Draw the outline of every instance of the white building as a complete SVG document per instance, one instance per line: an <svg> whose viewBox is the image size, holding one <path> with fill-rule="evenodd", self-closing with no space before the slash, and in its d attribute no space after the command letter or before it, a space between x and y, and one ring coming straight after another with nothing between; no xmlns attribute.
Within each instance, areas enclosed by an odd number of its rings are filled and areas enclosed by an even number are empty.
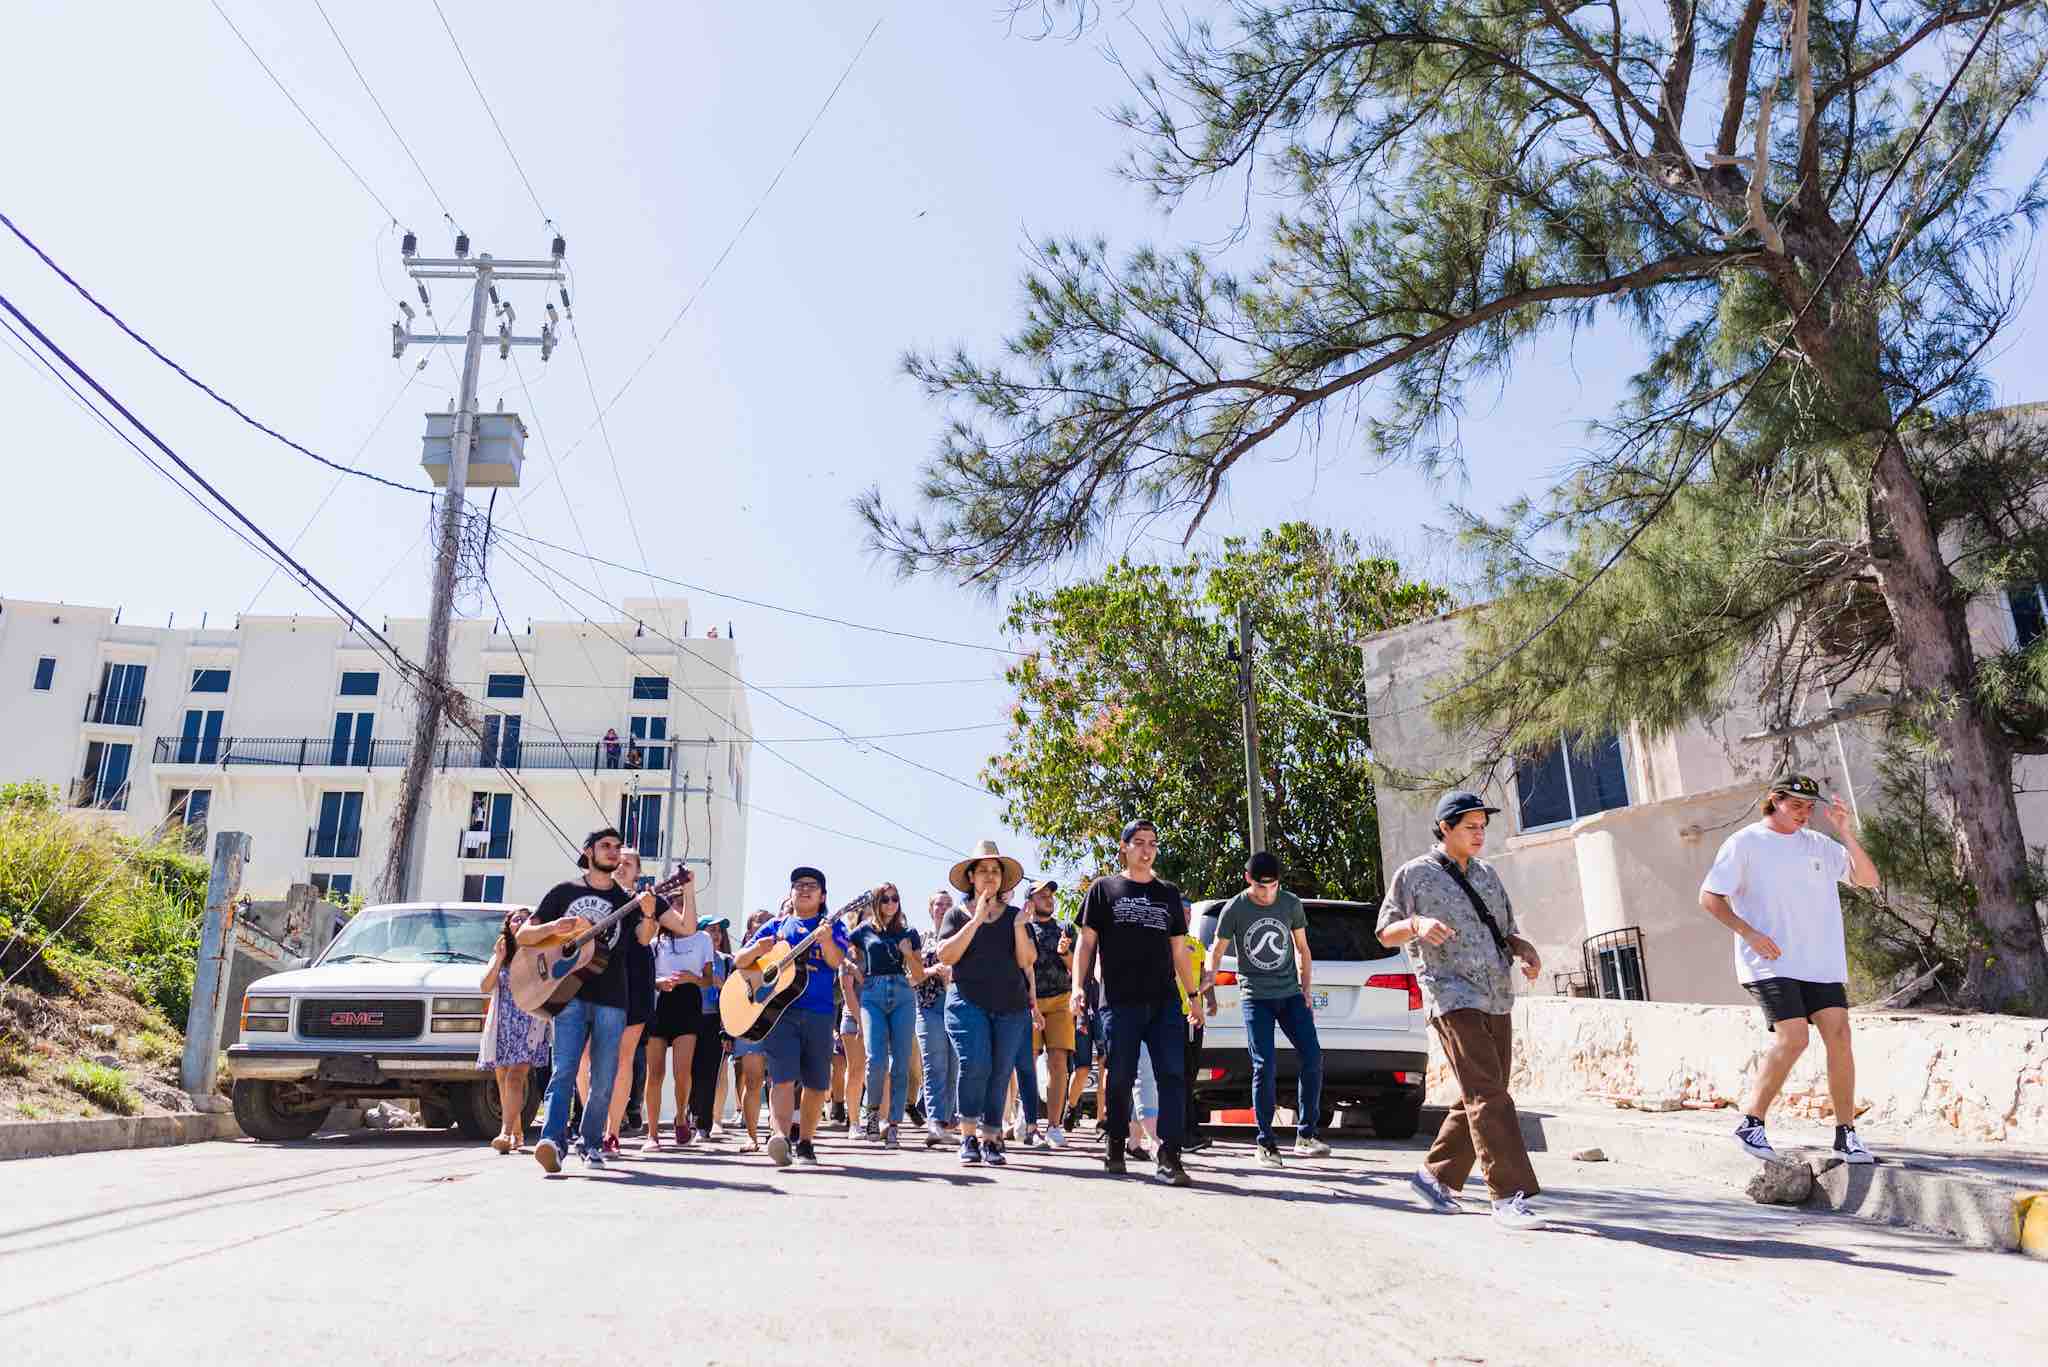
<svg viewBox="0 0 2048 1367"><path fill-rule="evenodd" d="M244 616L231 627L156 628L119 622L113 609L0 598L0 779L56 782L79 815L141 835L167 822L184 824L196 850L210 848L209 830L244 830L253 840L243 886L264 897L296 882L374 897L415 718L409 692L386 657L332 616ZM678 858L692 864L703 888L699 909L741 917L751 723L734 642L690 635L685 601L629 599L619 623L535 622L515 638L482 621L457 621L451 642L450 675L472 701L483 738L445 725L428 792L422 896L439 899L532 901L573 870L574 855L536 805L575 842L598 824L617 824L644 853L649 873ZM424 658L424 620L388 619L384 635L412 662Z"/></svg>

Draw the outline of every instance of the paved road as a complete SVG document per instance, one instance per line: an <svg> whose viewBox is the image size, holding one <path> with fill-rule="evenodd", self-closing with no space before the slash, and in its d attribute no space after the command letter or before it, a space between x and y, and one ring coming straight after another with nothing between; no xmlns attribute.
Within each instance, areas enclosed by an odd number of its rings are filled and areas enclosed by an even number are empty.
<svg viewBox="0 0 2048 1367"><path fill-rule="evenodd" d="M1856 1363L2039 1363L2048 1266L1849 1220L1754 1207L1732 1191L1622 1167L1537 1157L1556 1229L1509 1236L1483 1215L1426 1216L1405 1199L1414 1150L1364 1141L1275 1173L1255 1166L1247 1143L1228 1142L1190 1161L1199 1186L1183 1192L1101 1175L1092 1141L1062 1155L1016 1155L1007 1170L960 1169L950 1154L823 1142L826 1167L780 1171L727 1145L622 1161L606 1174L545 1179L531 1159L405 1132L334 1137L281 1148L240 1143L11 1162L0 1167L0 1353L7 1364L547 1362L873 1363L884 1356L1057 1367L1097 1363Z"/></svg>

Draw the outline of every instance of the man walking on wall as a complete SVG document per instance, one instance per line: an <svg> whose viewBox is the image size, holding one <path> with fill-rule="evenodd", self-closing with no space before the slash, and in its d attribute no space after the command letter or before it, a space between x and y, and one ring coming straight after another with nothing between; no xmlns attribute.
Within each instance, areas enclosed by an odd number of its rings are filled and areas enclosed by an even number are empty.
<svg viewBox="0 0 2048 1367"><path fill-rule="evenodd" d="M1841 842L1807 828L1821 795L1816 780L1794 772L1774 780L1760 805L1761 818L1726 839L1701 886L1700 905L1710 916L1733 932L1737 979L1758 1002L1775 1041L1764 1061L1735 1137L1748 1154L1768 1162L1778 1156L1765 1135L1764 1117L1808 1043L1809 1023L1822 1037L1836 1125L1833 1149L1851 1164L1875 1162L1855 1132L1855 1071L1845 988L1847 965L1838 885L1844 880L1874 891L1880 875L1855 836L1853 819L1840 798L1830 798L1825 817Z"/></svg>
<svg viewBox="0 0 2048 1367"><path fill-rule="evenodd" d="M1449 1214L1460 1209L1454 1198L1478 1161L1483 1164L1497 1224L1511 1230L1538 1228L1545 1222L1527 1203L1540 1189L1525 1147L1507 1081L1512 1064L1511 962L1518 958L1529 980L1541 971L1536 947L1518 935L1510 898L1493 868L1479 857L1493 809L1471 792L1446 792L1435 810L1436 848L1402 866L1392 879L1377 921L1379 941L1390 948L1405 945L1422 986L1427 1014L1458 1083L1461 1098L1450 1109L1411 1187L1432 1211Z"/></svg>

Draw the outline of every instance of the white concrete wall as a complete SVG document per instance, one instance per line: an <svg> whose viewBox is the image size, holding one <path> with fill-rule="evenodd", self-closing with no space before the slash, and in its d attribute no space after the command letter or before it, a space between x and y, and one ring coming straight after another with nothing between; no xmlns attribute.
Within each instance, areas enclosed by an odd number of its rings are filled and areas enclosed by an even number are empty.
<svg viewBox="0 0 2048 1367"><path fill-rule="evenodd" d="M247 831L254 847L245 886L268 897L316 872L352 874L356 891L369 896L385 861L401 768L328 765L335 713L373 710L377 741L409 740L414 709L391 664L335 619L312 616L248 616L234 626L177 630L116 623L111 610L0 598L0 781L38 778L71 790L91 739L118 741L133 746L126 810L78 815L144 834L163 820L174 787L211 790L210 829ZM627 738L632 714L664 717L678 757L678 779L692 787L676 817L674 851L698 861L702 909L741 919L748 821L733 799L733 775L748 771L751 726L734 642L689 637L686 602L635 599L625 622L536 622L514 639L482 621L457 621L451 640L451 674L478 710L520 717L523 746L565 741L591 747L575 759L582 769L517 767L516 778L568 837L568 845L496 769L477 767L436 769L429 787L424 896L459 897L465 874L503 874L507 899L529 902L573 871L574 845L590 828L618 822L622 797L667 786L667 773L603 768L600 740L608 726ZM179 735L187 706L225 712L222 738L305 740L307 764L259 765L155 762L155 742ZM141 726L98 726L80 721L105 661L148 663L147 704ZM309 858L305 846L326 791L362 792L361 852L354 859ZM460 840L475 792L514 793L510 859L463 859ZM410 659L422 658L425 623L393 618L385 634ZM202 666L231 670L228 694L190 694L191 671ZM375 699L336 695L345 669L379 673ZM494 672L528 677L522 699L486 699L485 679ZM671 677L667 701L633 700L631 681L636 674ZM32 690L36 659L45 654L58 659L51 691ZM472 742L446 727L443 734L458 749Z"/></svg>

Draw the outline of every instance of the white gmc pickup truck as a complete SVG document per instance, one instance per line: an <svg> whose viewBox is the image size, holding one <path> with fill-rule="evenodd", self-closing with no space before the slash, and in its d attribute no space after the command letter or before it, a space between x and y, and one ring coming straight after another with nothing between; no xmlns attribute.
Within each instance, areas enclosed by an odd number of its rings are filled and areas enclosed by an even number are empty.
<svg viewBox="0 0 2048 1367"><path fill-rule="evenodd" d="M314 964L257 980L241 1001L240 1038L227 1052L234 1112L244 1134L265 1141L301 1140L316 1132L335 1103L356 1100L415 1098L427 1127L457 1125L467 1137L484 1140L501 1130L501 1109L493 1077L475 1066L489 1003L480 980L509 906L472 903L410 903L367 907L353 918ZM542 1093L538 1085L528 1087L526 1120L530 1122Z"/></svg>

